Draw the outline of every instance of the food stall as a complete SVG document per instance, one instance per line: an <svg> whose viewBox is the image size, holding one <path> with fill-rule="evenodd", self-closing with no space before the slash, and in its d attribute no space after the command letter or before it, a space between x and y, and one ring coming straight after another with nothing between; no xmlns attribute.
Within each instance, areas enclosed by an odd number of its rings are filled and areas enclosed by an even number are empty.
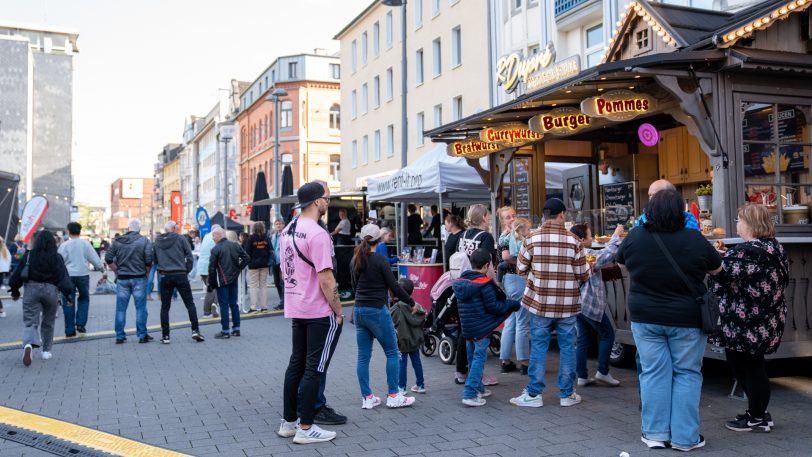
<svg viewBox="0 0 812 457"><path fill-rule="evenodd" d="M499 200L505 201L504 183L513 185L512 171L518 162L529 168L527 188L532 215L539 216L546 197L543 166L547 162L577 163L581 165L564 171L562 193L572 221L588 221L597 235L607 235L616 223L631 225L648 202L647 188L656 179L669 179L686 200L686 210L694 209L709 240L718 239L729 245L741 242L735 235L735 210L747 202L765 205L777 221L778 240L786 247L791 263L790 282L786 292L788 312L783 342L775 357L812 356L812 284L812 228L809 209L812 204L812 175L808 164L812 142L812 66L809 0L769 0L732 14L635 0L627 4L600 65L582 70L576 57L557 61L553 45L546 46L544 58L534 57L509 68L500 67L495 80L507 90L527 89L510 102L427 132L433 141L447 143L450 150L477 141L490 157L488 182ZM626 299L628 280L623 273L606 282L607 295L617 332L618 354L623 355L623 345L633 345ZM708 346L705 356L723 358L721 349ZM513 132L506 136L487 132Z"/></svg>

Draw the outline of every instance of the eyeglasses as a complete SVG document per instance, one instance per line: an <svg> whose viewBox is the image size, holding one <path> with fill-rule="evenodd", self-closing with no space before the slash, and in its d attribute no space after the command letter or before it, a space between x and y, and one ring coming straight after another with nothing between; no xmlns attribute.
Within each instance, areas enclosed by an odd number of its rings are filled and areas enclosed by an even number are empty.
<svg viewBox="0 0 812 457"><path fill-rule="evenodd" d="M319 198L325 200L325 202L329 204L330 202L330 197L321 197Z"/></svg>

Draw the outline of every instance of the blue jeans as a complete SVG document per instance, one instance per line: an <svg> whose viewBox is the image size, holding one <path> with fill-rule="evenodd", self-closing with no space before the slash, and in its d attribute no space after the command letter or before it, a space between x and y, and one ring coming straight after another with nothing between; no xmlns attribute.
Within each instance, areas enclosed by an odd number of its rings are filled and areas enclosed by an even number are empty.
<svg viewBox="0 0 812 457"><path fill-rule="evenodd" d="M478 393L484 393L485 389L482 383L482 378L484 371L484 366L487 359L487 352L490 342L490 338L486 337L478 341L466 341L466 345L469 369L463 391L463 399L472 399L477 397Z"/></svg>
<svg viewBox="0 0 812 457"><path fill-rule="evenodd" d="M220 307L222 332L229 332L229 311L231 311L233 323L232 330L240 331L240 312L238 304L238 291L239 283L237 282L216 289L218 301Z"/></svg>
<svg viewBox="0 0 812 457"><path fill-rule="evenodd" d="M633 322L631 326L635 342L640 359L641 371L639 375L642 404L642 433L649 439L664 441L670 441L677 446L688 447L699 443L699 428L700 422L699 411L702 382L701 368L706 338L700 328L686 328Z"/></svg>
<svg viewBox="0 0 812 457"><path fill-rule="evenodd" d="M582 315L577 315L577 324L578 334L576 352L576 372L578 377L584 379L588 378L587 362L587 352L590 346L591 340L591 330L598 332L598 364L597 371L605 376L609 371L609 362L612 346L614 342L615 332L611 321L605 312L602 319L599 323Z"/></svg>
<svg viewBox="0 0 812 457"><path fill-rule="evenodd" d="M357 364L357 374L362 396L366 397L373 394L369 385L369 365L372 352L372 339L377 338L386 356L386 370L388 390L388 394L394 394L398 393L399 354L395 329L387 308L354 307L354 321L356 329L356 336L358 349Z"/></svg>
<svg viewBox="0 0 812 457"><path fill-rule="evenodd" d="M73 289L71 293L71 298L74 304L72 307L62 298L65 323L65 331L66 335L76 333L76 326L85 327L88 321L89 305L89 275L87 276L71 276L70 278L73 284Z"/></svg>
<svg viewBox="0 0 812 457"><path fill-rule="evenodd" d="M147 322L148 314L146 300L146 294L147 279L143 277L139 278L127 279L117 279L116 302L115 329L117 339L122 339L126 337L124 329L126 322L126 316L127 310L131 295L135 303L136 317L136 326L137 336L140 338L147 336Z"/></svg>
<svg viewBox="0 0 812 457"><path fill-rule="evenodd" d="M420 350L400 354L399 377L399 387L405 389L407 385L407 371L408 360L411 359L416 378L416 385L420 386L424 386L424 380L422 364L420 357Z"/></svg>
<svg viewBox="0 0 812 457"><path fill-rule="evenodd" d="M527 361L529 358L529 339L530 313L522 306L519 311L512 313L506 320L502 331L501 338L500 359L504 361L510 360L514 344L516 347L516 358L520 361ZM516 274L506 274L503 279L503 284L508 298L517 300L521 300L526 284L526 279Z"/></svg>
<svg viewBox="0 0 812 457"><path fill-rule="evenodd" d="M546 359L552 330L555 328L560 352L560 362L558 380L561 399L570 396L574 391L573 386L575 379L575 358L574 345L576 337L576 316L565 318L548 318L536 315L531 315L531 324L532 346L528 371L528 380L527 391L529 395L534 396L541 394L545 387L544 377L546 368Z"/></svg>

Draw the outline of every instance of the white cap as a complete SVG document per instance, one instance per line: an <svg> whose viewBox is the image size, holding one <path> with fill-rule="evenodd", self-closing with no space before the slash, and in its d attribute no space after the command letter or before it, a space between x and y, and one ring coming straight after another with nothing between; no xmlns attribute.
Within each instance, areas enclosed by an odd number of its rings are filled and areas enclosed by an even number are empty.
<svg viewBox="0 0 812 457"><path fill-rule="evenodd" d="M360 232L360 236L368 241L373 242L378 240L381 236L381 230L377 225L373 224L368 224L363 226Z"/></svg>

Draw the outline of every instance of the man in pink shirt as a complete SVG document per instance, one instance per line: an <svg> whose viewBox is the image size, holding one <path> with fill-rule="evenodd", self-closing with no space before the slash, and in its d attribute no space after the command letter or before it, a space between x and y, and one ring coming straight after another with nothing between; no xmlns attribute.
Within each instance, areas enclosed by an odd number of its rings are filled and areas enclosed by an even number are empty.
<svg viewBox="0 0 812 457"><path fill-rule="evenodd" d="M329 441L335 438L336 432L324 430L314 424L315 406L321 380L325 375L339 338L343 322L343 314L333 270L332 254L333 250L330 234L317 222L326 214L329 204L329 190L317 182L310 182L300 187L297 193L301 214L283 230L280 245L280 263L284 279L285 317L292 320L292 352L284 381L284 418L277 434L283 437L294 437L294 443L302 444ZM301 416L297 414L297 397L301 381Z"/></svg>

